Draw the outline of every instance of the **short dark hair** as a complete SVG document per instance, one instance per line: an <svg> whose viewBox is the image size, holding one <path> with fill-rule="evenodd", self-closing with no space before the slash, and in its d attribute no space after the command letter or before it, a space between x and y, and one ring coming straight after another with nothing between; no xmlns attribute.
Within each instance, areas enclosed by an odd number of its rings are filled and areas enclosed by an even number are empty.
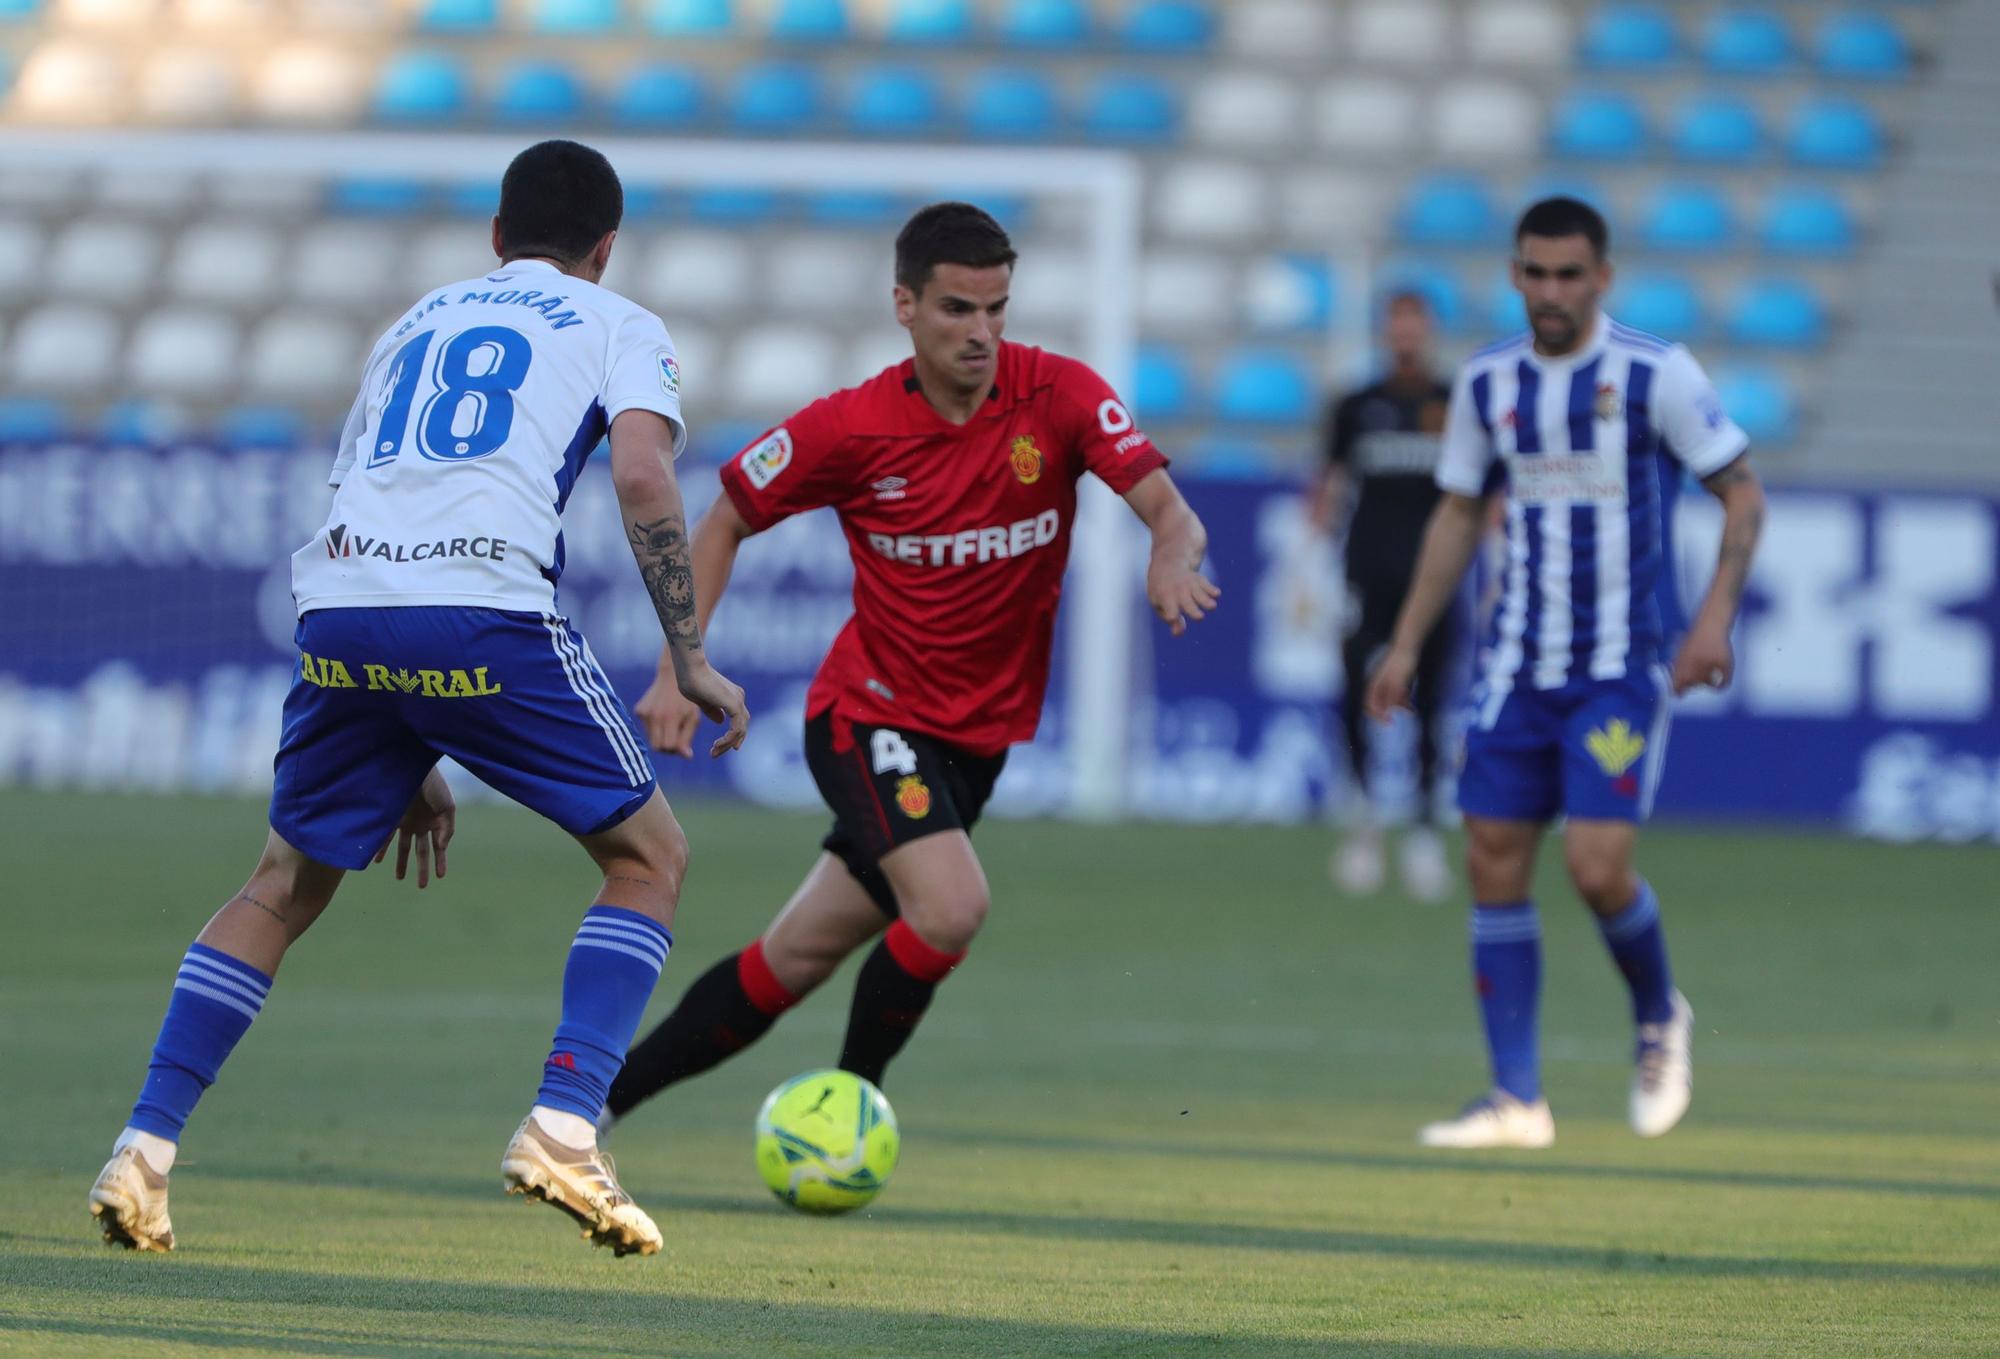
<svg viewBox="0 0 2000 1359"><path fill-rule="evenodd" d="M598 151L573 141L556 139L540 142L517 154L502 177L498 215L501 252L509 259L529 256L546 257L570 263L582 260L605 234L616 229L622 220L623 196L620 180L608 160Z"/></svg>
<svg viewBox="0 0 2000 1359"><path fill-rule="evenodd" d="M920 294L939 264L954 264L977 269L1012 265L1017 257L1007 233L989 213L970 203L950 201L930 204L913 215L898 234L895 250L895 279L898 284Z"/></svg>
<svg viewBox="0 0 2000 1359"><path fill-rule="evenodd" d="M1430 318L1434 310L1430 298L1422 291L1413 287L1401 286L1392 289L1381 300L1381 314L1385 317L1402 308L1414 308Z"/></svg>
<svg viewBox="0 0 2000 1359"><path fill-rule="evenodd" d="M1544 199L1531 205L1520 218L1515 231L1515 246L1526 236L1553 238L1581 235L1589 241L1598 259L1603 260L1608 254L1609 236L1607 223L1601 213L1587 203L1573 197L1557 196Z"/></svg>

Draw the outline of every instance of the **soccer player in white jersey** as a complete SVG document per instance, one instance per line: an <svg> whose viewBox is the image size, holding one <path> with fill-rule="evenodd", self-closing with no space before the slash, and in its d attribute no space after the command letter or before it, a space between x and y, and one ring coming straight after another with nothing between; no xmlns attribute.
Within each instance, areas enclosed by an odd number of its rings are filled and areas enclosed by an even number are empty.
<svg viewBox="0 0 2000 1359"><path fill-rule="evenodd" d="M682 693L729 729L711 748L718 755L740 744L748 721L741 691L707 663L697 622L682 504L671 464L685 442L673 345L659 318L600 286L623 210L620 181L600 153L572 142L545 141L521 153L506 170L491 240L500 263L491 274L431 290L376 344L339 444L327 525L292 558L300 665L284 709L266 849L248 883L211 918L183 959L136 1106L88 1200L107 1241L139 1250L173 1249L166 1184L186 1118L261 1008L284 953L327 907L344 873L381 861L395 839L399 879L415 847L419 888L444 875L456 810L436 764L445 755L576 836L604 877L567 954L559 1023L534 1104L501 1159L504 1186L559 1207L616 1254L657 1252L661 1233L621 1189L596 1148L593 1124L665 961L688 849L636 731L581 637L557 610L555 588L564 560L560 515L582 466L608 429L612 478L628 538L664 630Z"/></svg>
<svg viewBox="0 0 2000 1359"><path fill-rule="evenodd" d="M1671 976L1655 892L1633 869L1636 835L1662 771L1671 698L1696 686L1726 686L1734 669L1730 633L1762 525L1764 493L1746 458L1747 442L1687 349L1616 323L1598 307L1612 280L1604 219L1584 202L1556 197L1533 205L1518 223L1513 278L1525 302L1530 330L1472 356L1453 387L1437 480L1444 494L1427 527L1415 582L1369 690L1369 710L1380 719L1407 702L1421 644L1455 590L1479 542L1487 498L1504 498L1508 554L1475 692L1459 789L1472 891L1471 962L1491 1060L1493 1088L1454 1118L1423 1127L1420 1142L1437 1147L1548 1147L1555 1129L1539 1076L1537 1023L1541 973L1540 924L1529 887L1543 829L1561 814L1567 868L1631 991L1638 1043L1628 1112L1635 1132L1652 1138L1673 1128L1690 1104L1692 1011ZM1684 628L1672 589L1671 510L1683 469L1721 500L1725 516L1717 571L1692 622Z"/></svg>

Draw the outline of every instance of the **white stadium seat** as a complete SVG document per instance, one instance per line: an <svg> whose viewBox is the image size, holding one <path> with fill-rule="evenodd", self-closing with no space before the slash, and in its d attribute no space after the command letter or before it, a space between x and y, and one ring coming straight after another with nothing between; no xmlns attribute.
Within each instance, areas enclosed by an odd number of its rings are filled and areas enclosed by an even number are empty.
<svg viewBox="0 0 2000 1359"><path fill-rule="evenodd" d="M1248 148L1277 148L1296 141L1302 121L1302 99L1298 87L1288 79L1256 71L1234 71L1208 77L1194 88L1188 104L1187 122L1195 140L1209 145Z"/></svg>
<svg viewBox="0 0 2000 1359"><path fill-rule="evenodd" d="M147 60L136 90L136 111L148 121L176 123L213 123L225 121L237 110L239 83L235 65L224 52L211 48L175 46L158 51Z"/></svg>
<svg viewBox="0 0 2000 1359"><path fill-rule="evenodd" d="M120 330L113 317L98 308L58 304L37 309L23 320L16 331L8 368L10 381L17 390L32 391L52 390L66 392L104 388L111 383Z"/></svg>
<svg viewBox="0 0 2000 1359"><path fill-rule="evenodd" d="M0 202L11 208L56 208L70 206L83 196L86 179L81 171L60 169L52 167L25 167L21 168L0 168Z"/></svg>
<svg viewBox="0 0 2000 1359"><path fill-rule="evenodd" d="M1366 77L1334 81L1317 97L1316 122L1320 142L1331 149L1360 152L1391 153L1407 150L1419 140L1424 107L1413 88L1394 81Z"/></svg>
<svg viewBox="0 0 2000 1359"><path fill-rule="evenodd" d="M1012 324L1033 325L1041 329L1076 322L1092 307L1089 260L1073 251L1054 246L1027 250L1017 267L1010 287L1008 313Z"/></svg>
<svg viewBox="0 0 2000 1359"><path fill-rule="evenodd" d="M120 54L90 41L58 39L44 44L32 51L22 66L11 100L11 108L28 120L81 124L99 124L117 120L125 114L129 99L129 72Z"/></svg>
<svg viewBox="0 0 2000 1359"><path fill-rule="evenodd" d="M0 303L36 295L42 290L44 277L43 256L47 242L44 232L31 221L15 218L0 219Z"/></svg>
<svg viewBox="0 0 2000 1359"><path fill-rule="evenodd" d="M259 172L243 174L229 173L218 176L210 186L210 200L217 209L269 216L306 216L316 214L324 196L325 186L319 179L306 175L287 175Z"/></svg>
<svg viewBox="0 0 2000 1359"><path fill-rule="evenodd" d="M373 308L382 303L394 280L394 266L402 256L403 244L388 225L330 220L309 228L301 238L290 274L295 293L303 299Z"/></svg>
<svg viewBox="0 0 2000 1359"><path fill-rule="evenodd" d="M910 335L898 326L868 330L839 348L836 358L833 382L843 385L855 385L910 357L912 350Z"/></svg>
<svg viewBox="0 0 2000 1359"><path fill-rule="evenodd" d="M1279 191L1280 203L1278 216L1298 242L1321 247L1364 244L1380 238L1386 208L1380 176L1349 172L1309 171L1287 176Z"/></svg>
<svg viewBox="0 0 2000 1359"><path fill-rule="evenodd" d="M278 290L281 242L276 230L238 223L204 222L189 228L174 248L167 270L171 290L179 296L206 301L245 303L269 297Z"/></svg>
<svg viewBox="0 0 2000 1359"><path fill-rule="evenodd" d="M1230 50L1246 58L1321 66L1337 51L1333 6L1323 0L1233 0L1224 9L1224 40Z"/></svg>
<svg viewBox="0 0 2000 1359"><path fill-rule="evenodd" d="M427 227L407 249L391 281L410 302L442 284L478 277L499 267L491 246L489 225L483 221L460 220Z"/></svg>
<svg viewBox="0 0 2000 1359"><path fill-rule="evenodd" d="M158 220L183 217L195 203L199 186L195 176L180 172L126 168L99 172L91 180L93 205L110 216Z"/></svg>
<svg viewBox="0 0 2000 1359"><path fill-rule="evenodd" d="M1557 65L1569 62L1574 44L1568 12L1553 0L1485 0L1467 8L1466 37L1469 54L1476 63L1505 65Z"/></svg>
<svg viewBox="0 0 2000 1359"><path fill-rule="evenodd" d="M155 232L136 223L84 218L72 224L57 236L50 255L48 274L49 290L59 295L121 301L150 291L155 285L161 245Z"/></svg>
<svg viewBox="0 0 2000 1359"><path fill-rule="evenodd" d="M239 343L237 329L226 315L203 310L172 308L149 313L134 328L125 367L133 384L143 391L200 398L224 397L235 384Z"/></svg>
<svg viewBox="0 0 2000 1359"><path fill-rule="evenodd" d="M1264 178L1248 167L1224 162L1181 161L1168 167L1156 181L1154 215L1170 234L1190 239L1225 240L1255 236L1267 228L1268 216Z"/></svg>
<svg viewBox="0 0 2000 1359"><path fill-rule="evenodd" d="M320 314L295 312L275 314L259 324L248 344L247 379L251 391L274 396L336 398L350 394L359 381L371 337L364 338L354 327Z"/></svg>
<svg viewBox="0 0 2000 1359"><path fill-rule="evenodd" d="M678 231L664 234L653 246L634 281L636 294L653 310L668 317L680 310L719 314L737 311L751 291L755 272L750 250L740 239L715 231Z"/></svg>
<svg viewBox="0 0 2000 1359"><path fill-rule="evenodd" d="M365 95L364 75L354 55L336 48L302 41L278 49L257 66L254 78L254 100L258 113L273 120L290 123L318 124L345 122L360 112Z"/></svg>
<svg viewBox="0 0 2000 1359"><path fill-rule="evenodd" d="M666 320L681 371L683 396L692 418L693 409L713 409L719 406L724 384L722 369L722 344L714 331L700 325L679 323L671 314Z"/></svg>
<svg viewBox="0 0 2000 1359"><path fill-rule="evenodd" d="M739 410L775 421L832 389L836 353L830 341L819 333L790 326L770 325L742 332L734 345L726 385L727 400Z"/></svg>
<svg viewBox="0 0 2000 1359"><path fill-rule="evenodd" d="M1433 103L1435 145L1439 151L1453 157L1527 157L1541 146L1541 105L1523 88L1499 81L1469 81L1442 89Z"/></svg>
<svg viewBox="0 0 2000 1359"><path fill-rule="evenodd" d="M1447 10L1434 0L1359 0L1350 11L1349 52L1359 62L1387 62L1429 66L1447 60L1450 54L1451 21Z"/></svg>
<svg viewBox="0 0 2000 1359"><path fill-rule="evenodd" d="M1152 329L1210 336L1229 323L1233 311L1234 293L1232 271L1222 258L1209 254L1183 251L1163 251L1146 255L1140 263L1138 308L1142 325Z"/></svg>
<svg viewBox="0 0 2000 1359"><path fill-rule="evenodd" d="M772 242L764 251L765 298L782 313L798 313L870 320L891 315L892 263L886 248L871 240L823 235L784 236ZM662 301L662 309L670 316L671 304Z"/></svg>

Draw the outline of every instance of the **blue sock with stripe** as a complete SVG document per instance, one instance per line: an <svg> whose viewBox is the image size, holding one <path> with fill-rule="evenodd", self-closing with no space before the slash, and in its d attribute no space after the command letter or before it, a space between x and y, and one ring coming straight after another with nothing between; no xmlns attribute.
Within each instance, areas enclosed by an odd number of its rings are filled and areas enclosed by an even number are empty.
<svg viewBox="0 0 2000 1359"><path fill-rule="evenodd" d="M129 1127L176 1143L192 1110L261 1009L272 979L251 965L198 942L191 945L184 958L153 1051L148 1074L129 1121Z"/></svg>
<svg viewBox="0 0 2000 1359"><path fill-rule="evenodd" d="M602 1110L611 1084L621 1068L672 944L670 933L650 917L622 908L597 904L588 910L572 945L564 975L562 1014L535 1103L595 1121Z"/></svg>
<svg viewBox="0 0 2000 1359"><path fill-rule="evenodd" d="M1495 1086L1527 1103L1541 1098L1537 1026L1541 975L1541 926L1534 902L1477 903L1470 914L1471 960Z"/></svg>
<svg viewBox="0 0 2000 1359"><path fill-rule="evenodd" d="M1602 937L1631 992L1635 1020L1639 1023L1661 1023L1671 1018L1673 985L1657 897L1649 883L1641 878L1638 895L1620 914L1598 918Z"/></svg>

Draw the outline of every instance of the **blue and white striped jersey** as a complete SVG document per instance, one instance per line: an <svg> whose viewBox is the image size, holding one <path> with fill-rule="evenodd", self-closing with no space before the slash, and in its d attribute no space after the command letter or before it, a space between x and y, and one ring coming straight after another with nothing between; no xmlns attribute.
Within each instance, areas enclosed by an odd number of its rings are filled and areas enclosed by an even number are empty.
<svg viewBox="0 0 2000 1359"><path fill-rule="evenodd" d="M1528 331L1476 353L1462 369L1454 386L1436 481L1446 491L1469 496L1505 491L1507 550L1500 599L1490 624L1486 679L1496 689L1553 689L1573 680L1618 678L1659 661L1682 625L1672 578L1671 513L1682 470L1709 477L1745 452L1749 439L1723 410L1712 385L1687 349L1600 316L1592 338L1572 354L1553 359L1536 354Z"/></svg>

